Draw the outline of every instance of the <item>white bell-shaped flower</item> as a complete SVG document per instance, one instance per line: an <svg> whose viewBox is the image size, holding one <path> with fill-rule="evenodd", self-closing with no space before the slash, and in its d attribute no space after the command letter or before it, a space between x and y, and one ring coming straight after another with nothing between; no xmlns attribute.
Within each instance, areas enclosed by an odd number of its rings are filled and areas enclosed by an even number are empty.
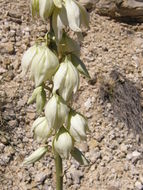
<svg viewBox="0 0 143 190"><path fill-rule="evenodd" d="M59 95L66 101L67 101L71 98L72 94L72 93L76 93L78 89L79 83L79 75L78 71L75 66L74 66L70 60L70 58L66 57L64 62L61 63L59 68L54 77L53 81L54 83L53 92L56 92L58 90Z"/></svg>
<svg viewBox="0 0 143 190"><path fill-rule="evenodd" d="M39 148L35 151L28 157L24 160L23 165L26 165L34 163L42 158L47 151L48 151L48 147L46 146L42 147Z"/></svg>
<svg viewBox="0 0 143 190"><path fill-rule="evenodd" d="M52 97L47 103L45 107L45 114L48 124L48 125L50 128L54 128L56 130L60 128L65 122L67 122L69 111L69 109L65 102L63 101L61 97L60 97L56 94L55 93Z"/></svg>
<svg viewBox="0 0 143 190"><path fill-rule="evenodd" d="M87 12L84 7L77 2L78 1L72 0L65 0L65 6L67 14L67 15L69 26L73 31L77 32L81 32L80 25L81 27L81 23L82 24L87 27L88 27L89 21L89 16Z"/></svg>
<svg viewBox="0 0 143 190"><path fill-rule="evenodd" d="M56 134L53 145L54 147L54 149L61 157L62 158L68 159L70 153L73 147L74 142L73 141L72 137L71 136L63 126L62 128L60 128L58 133Z"/></svg>
<svg viewBox="0 0 143 190"><path fill-rule="evenodd" d="M46 141L50 135L52 131L52 130L48 125L48 123L46 117L40 117L38 118L34 121L34 122L32 126L32 130L34 134L34 137L39 141Z"/></svg>
<svg viewBox="0 0 143 190"><path fill-rule="evenodd" d="M69 123L69 131L71 135L74 139L75 141L80 142L82 140L86 140L86 132L88 129L88 124L86 119L81 115L73 111L71 111L69 117L70 118Z"/></svg>
<svg viewBox="0 0 143 190"><path fill-rule="evenodd" d="M55 73L59 65L59 62L57 57L47 46L43 45L37 45L32 48L28 49L26 53L24 55L22 61L22 67L25 73L28 70L30 70L30 77L35 81L35 85L36 87L41 85L41 84L47 80L51 80L52 77ZM36 46L36 50L35 48Z"/></svg>

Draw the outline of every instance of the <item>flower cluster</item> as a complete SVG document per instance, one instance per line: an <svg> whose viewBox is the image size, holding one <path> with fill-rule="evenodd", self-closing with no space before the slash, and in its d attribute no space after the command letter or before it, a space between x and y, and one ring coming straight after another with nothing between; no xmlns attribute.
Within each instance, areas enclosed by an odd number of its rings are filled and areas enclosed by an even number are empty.
<svg viewBox="0 0 143 190"><path fill-rule="evenodd" d="M36 139L41 142L46 142L48 138L54 135L53 146L53 150L57 152L62 158L69 158L70 153L77 160L81 163L87 163L83 155L75 146L75 142L79 142L86 139L86 133L88 129L87 121L85 117L71 108L71 103L72 97L77 91L79 87L79 72L89 78L89 75L87 69L79 57L80 53L80 48L77 42L68 36L64 30L67 26L75 32L81 32L80 25L88 26L89 18L85 8L80 5L77 1L73 0L31 0L32 15L41 17L44 21L50 18L55 38L49 33L50 37L47 37L46 42L41 41L28 49L24 54L22 60L22 71L24 75L29 73L30 78L34 81L35 89L28 102L29 103L36 101L36 108L40 115L44 109L45 116L41 115L33 122L32 130ZM35 151L31 156L26 159L24 163L32 163L40 159L45 154L48 149L46 145ZM49 89L49 98L47 101L46 92ZM51 48L56 46L56 48Z"/></svg>
<svg viewBox="0 0 143 190"><path fill-rule="evenodd" d="M57 40L61 40L62 38L63 33L63 29L68 26L69 27L75 32L81 32L80 26L82 25L88 27L89 21L89 17L84 7L79 4L76 0L31 0L31 4L32 14L34 16L40 16L43 20L47 20L50 17L52 17L52 26Z"/></svg>

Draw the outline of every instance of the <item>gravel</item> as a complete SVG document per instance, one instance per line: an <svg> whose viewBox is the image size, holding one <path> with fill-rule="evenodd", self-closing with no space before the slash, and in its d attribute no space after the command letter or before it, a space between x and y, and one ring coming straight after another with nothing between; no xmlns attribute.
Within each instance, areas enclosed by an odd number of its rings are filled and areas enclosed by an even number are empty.
<svg viewBox="0 0 143 190"><path fill-rule="evenodd" d="M78 145L91 163L88 167L79 166L77 162L72 159L68 161L63 161L65 173L64 178L64 189L73 190L84 190L88 189L93 190L134 190L143 189L143 146L142 142L138 136L132 128L128 126L126 122L121 120L115 113L113 105L114 96L113 91L115 84L110 76L111 71L116 70L125 77L120 79L123 84L125 79L131 81L133 89L139 89L141 109L143 105L143 77L143 24L138 24L130 25L109 19L108 17L102 17L96 14L95 10L90 11L90 30L84 29L84 40L81 44L81 57L88 69L91 76L91 81L81 77L81 84L78 92L74 99L73 107L83 114L88 117L89 126L90 132L88 133L87 142ZM44 36L48 28L47 23L32 20L29 9L29 5L26 0L13 0L13 2L1 0L0 5L0 33L1 47L0 62L0 122L1 126L0 131L0 190L26 190L30 189L35 190L43 189L55 190L55 172L53 156L50 150L42 160L28 167L23 167L22 163L25 157L35 150L39 145L33 138L31 131L31 126L34 120L37 116L36 112L35 105L27 105L27 101L32 93L34 86L29 80L27 76L21 78L21 58L24 51L35 42L33 41L40 36ZM139 121L135 114L134 121Z"/></svg>

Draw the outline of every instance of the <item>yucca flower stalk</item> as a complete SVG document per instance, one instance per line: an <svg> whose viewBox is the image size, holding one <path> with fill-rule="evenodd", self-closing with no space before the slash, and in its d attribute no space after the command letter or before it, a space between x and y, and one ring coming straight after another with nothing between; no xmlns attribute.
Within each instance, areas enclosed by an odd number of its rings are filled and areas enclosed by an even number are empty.
<svg viewBox="0 0 143 190"><path fill-rule="evenodd" d="M35 83L35 88L31 96L28 101L28 104L36 102L36 109L40 116L34 121L31 131L33 132L35 139L44 144L27 158L25 159L24 164L25 165L33 163L40 159L49 151L47 143L48 138L54 136L52 143L52 149L55 157L56 173L56 190L63 190L63 181L62 160L72 157L77 160L80 164L87 165L88 161L76 146L75 148L76 142L86 141L86 134L88 130L88 126L87 119L81 114L72 109L72 96L78 91L80 74L82 74L88 78L90 78L89 74L84 64L80 59L80 48L79 43L70 37L66 32L67 28L77 33L81 32L81 25L88 27L89 23L89 17L84 7L76 0L30 0L32 15L35 18L40 17L45 22L50 22L50 31L45 36L45 38L37 41L34 46L30 47L24 54L22 60L22 71L23 75L29 73L30 78Z"/></svg>

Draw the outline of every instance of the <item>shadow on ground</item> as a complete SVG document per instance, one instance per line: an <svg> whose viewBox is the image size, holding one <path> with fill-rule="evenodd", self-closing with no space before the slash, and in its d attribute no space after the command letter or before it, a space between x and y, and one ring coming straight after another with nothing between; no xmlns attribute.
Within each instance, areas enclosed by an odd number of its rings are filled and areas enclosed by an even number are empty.
<svg viewBox="0 0 143 190"><path fill-rule="evenodd" d="M135 133L135 134L140 136L140 141L141 139L143 142L143 137L141 137L141 136L143 133L143 125L142 112L143 110L141 104L141 99L140 90L135 86L133 82L129 80L124 76L122 74L115 70L113 70L110 74L109 79L107 82L102 85L101 86L101 95L103 100L106 101L110 101L114 114L114 116L118 118L121 121L125 123L128 128L133 130Z"/></svg>

